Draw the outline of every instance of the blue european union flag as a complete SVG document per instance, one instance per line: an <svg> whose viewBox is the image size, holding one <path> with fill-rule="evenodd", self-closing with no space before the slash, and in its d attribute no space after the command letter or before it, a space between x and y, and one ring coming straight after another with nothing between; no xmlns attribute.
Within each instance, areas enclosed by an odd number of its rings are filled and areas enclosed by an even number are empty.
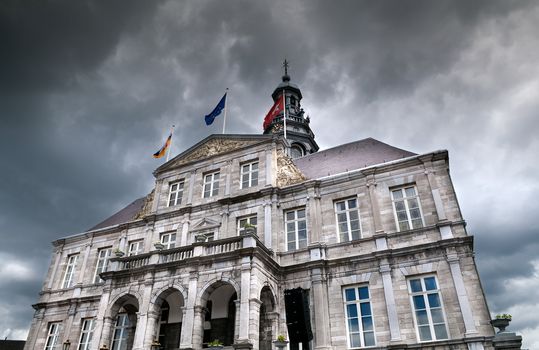
<svg viewBox="0 0 539 350"><path fill-rule="evenodd" d="M226 100L226 96L227 94L225 93L217 105L210 114L206 115L205 118L206 125L211 125L216 117L220 115L225 106Z"/></svg>

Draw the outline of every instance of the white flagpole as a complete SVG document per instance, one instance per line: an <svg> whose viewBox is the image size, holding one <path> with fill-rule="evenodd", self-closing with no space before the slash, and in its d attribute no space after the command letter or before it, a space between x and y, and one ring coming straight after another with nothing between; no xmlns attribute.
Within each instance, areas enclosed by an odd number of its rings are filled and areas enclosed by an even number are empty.
<svg viewBox="0 0 539 350"><path fill-rule="evenodd" d="M229 95L228 94L229 89L227 87L225 95L226 94L224 110L223 127L222 135L223 134L225 133L226 118L227 114L227 108Z"/></svg>
<svg viewBox="0 0 539 350"><path fill-rule="evenodd" d="M286 121L286 117L287 113L286 102L285 91L283 88L283 94L282 92L283 98L283 104L284 108L283 121L284 137L285 139L287 138Z"/></svg>
<svg viewBox="0 0 539 350"><path fill-rule="evenodd" d="M171 140L170 140L171 142L168 148L166 160L167 163L169 160L169 159L173 144L173 133L175 125L172 125L171 132Z"/></svg>

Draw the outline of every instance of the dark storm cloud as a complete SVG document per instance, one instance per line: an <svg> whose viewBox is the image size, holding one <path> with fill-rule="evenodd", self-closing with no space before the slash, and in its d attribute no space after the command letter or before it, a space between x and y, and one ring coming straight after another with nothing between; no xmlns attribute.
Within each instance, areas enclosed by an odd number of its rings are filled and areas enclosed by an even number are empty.
<svg viewBox="0 0 539 350"><path fill-rule="evenodd" d="M153 184L152 170L160 164L148 156L160 147L171 124L177 124L173 148L177 154L209 134L221 132L221 123L206 128L199 120L217 103L225 88L230 87L228 133L259 133L261 120L271 105L270 94L280 81L282 58L290 59L292 81L299 84L304 94L303 106L310 115L318 142L323 148L369 136L419 153L446 147L450 149L453 179L470 232L476 235L477 262L493 313L525 305L510 291L514 284L534 278L538 228L533 217L539 210L538 166L528 158L539 152L537 116L536 67L539 56L535 27L539 17L536 3L517 1L264 1L125 1L7 1L0 4L0 141L3 151L0 179L0 232L4 243L0 249L14 258L31 251L33 259L15 260L26 272L24 281L0 280L1 301L18 294L12 305L0 304L9 314L0 316L0 335L7 327L6 319L23 334L31 319L32 309L50 258L50 240L85 230L133 200L149 192ZM520 327L539 327L537 320L526 320Z"/></svg>

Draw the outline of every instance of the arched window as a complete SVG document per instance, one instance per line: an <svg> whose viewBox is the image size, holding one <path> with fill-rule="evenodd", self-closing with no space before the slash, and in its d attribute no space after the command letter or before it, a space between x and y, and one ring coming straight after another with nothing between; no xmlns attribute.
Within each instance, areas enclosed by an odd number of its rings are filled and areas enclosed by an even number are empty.
<svg viewBox="0 0 539 350"><path fill-rule="evenodd" d="M304 156L304 152L302 147L296 144L293 144L290 150L290 155L293 159L298 158Z"/></svg>

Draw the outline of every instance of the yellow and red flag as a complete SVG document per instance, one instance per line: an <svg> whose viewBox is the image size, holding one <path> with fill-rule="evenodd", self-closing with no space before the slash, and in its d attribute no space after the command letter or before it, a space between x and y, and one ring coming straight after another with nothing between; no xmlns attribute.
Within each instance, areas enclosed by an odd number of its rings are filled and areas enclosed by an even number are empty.
<svg viewBox="0 0 539 350"><path fill-rule="evenodd" d="M154 159L155 158L159 158L163 157L166 153L167 149L169 148L171 143L172 133L170 133L165 143L160 150L153 154Z"/></svg>
<svg viewBox="0 0 539 350"><path fill-rule="evenodd" d="M278 98L277 98L274 104L270 110L264 118L263 129L265 129L269 126L276 116L283 112L284 108L284 98L281 98L285 95L282 95Z"/></svg>

